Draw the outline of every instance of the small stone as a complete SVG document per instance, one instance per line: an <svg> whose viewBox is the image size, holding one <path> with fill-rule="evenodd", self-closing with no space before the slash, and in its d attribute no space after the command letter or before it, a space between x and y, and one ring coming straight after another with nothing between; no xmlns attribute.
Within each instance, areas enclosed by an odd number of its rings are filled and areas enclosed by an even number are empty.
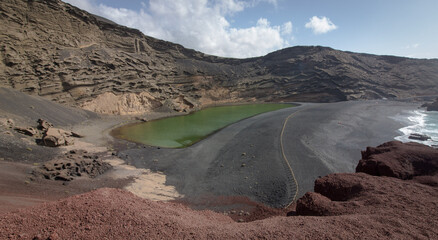
<svg viewBox="0 0 438 240"><path fill-rule="evenodd" d="M245 167L246 165L247 164L243 163L242 162L241 167Z"/></svg>
<svg viewBox="0 0 438 240"><path fill-rule="evenodd" d="M35 236L31 239L34 240L42 240L43 238L41 234L39 234Z"/></svg>
<svg viewBox="0 0 438 240"><path fill-rule="evenodd" d="M240 223L245 221L242 219L238 219L238 223L239 221Z"/></svg>
<svg viewBox="0 0 438 240"><path fill-rule="evenodd" d="M51 240L58 240L59 239L59 235L57 233L53 233L46 239Z"/></svg>
<svg viewBox="0 0 438 240"><path fill-rule="evenodd" d="M246 152L244 152L240 155L242 156L246 156Z"/></svg>

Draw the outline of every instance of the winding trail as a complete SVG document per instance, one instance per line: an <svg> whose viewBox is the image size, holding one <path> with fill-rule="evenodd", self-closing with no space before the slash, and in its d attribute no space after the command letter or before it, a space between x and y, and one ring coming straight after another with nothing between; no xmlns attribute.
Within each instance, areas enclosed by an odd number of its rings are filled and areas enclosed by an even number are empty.
<svg viewBox="0 0 438 240"><path fill-rule="evenodd" d="M291 174L293 180L293 184L295 187L295 192L293 196L291 201L284 206L284 208L288 208L295 200L296 202L297 194L298 196L299 186L293 170L287 158L284 150L283 137L288 120L295 114L301 111L302 110L295 112L294 112L289 115L284 121L280 136L280 144L282 155L283 158Z"/></svg>

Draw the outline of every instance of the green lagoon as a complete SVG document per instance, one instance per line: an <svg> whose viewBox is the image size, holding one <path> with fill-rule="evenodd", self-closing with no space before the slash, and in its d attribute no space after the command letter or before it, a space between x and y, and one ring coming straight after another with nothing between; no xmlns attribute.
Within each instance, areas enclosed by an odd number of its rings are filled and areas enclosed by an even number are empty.
<svg viewBox="0 0 438 240"><path fill-rule="evenodd" d="M243 119L251 117L255 115L285 108L293 107L295 105L289 104L249 104L247 105L238 105L214 107L208 108L188 115L172 117L153 121L123 126L114 130L112 133L115 137L138 143L154 146L170 148L180 148L189 146L199 141L218 130Z"/></svg>

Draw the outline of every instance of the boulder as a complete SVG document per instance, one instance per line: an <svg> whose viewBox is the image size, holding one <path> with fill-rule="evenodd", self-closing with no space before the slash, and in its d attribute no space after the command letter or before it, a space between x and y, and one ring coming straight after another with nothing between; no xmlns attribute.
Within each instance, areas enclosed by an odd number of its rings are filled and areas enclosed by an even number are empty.
<svg viewBox="0 0 438 240"><path fill-rule="evenodd" d="M426 135L416 133L412 133L408 138L413 140L426 141L430 139L432 138Z"/></svg>
<svg viewBox="0 0 438 240"><path fill-rule="evenodd" d="M404 143L397 141L391 141L383 144L375 148L373 147L367 147L366 151L362 151L362 158L359 162L356 168L356 172L362 172L376 176L385 176L403 179L411 179L416 176L430 175L434 175L438 173L438 150L422 144L416 143Z"/></svg>
<svg viewBox="0 0 438 240"><path fill-rule="evenodd" d="M22 134L24 134L30 136L34 136L39 134L39 131L38 133L37 129L30 127L25 128L19 127L15 127L14 130Z"/></svg>
<svg viewBox="0 0 438 240"><path fill-rule="evenodd" d="M316 179L314 187L315 192L319 193L327 197L332 200L337 201L345 201L350 199L358 195L364 188L363 183L357 178L352 178L345 182L346 177L337 177L344 174L332 174L332 175Z"/></svg>
<svg viewBox="0 0 438 240"><path fill-rule="evenodd" d="M50 124L52 123L45 121L47 120L39 119L37 120L38 126L36 127L40 130L45 131L54 126L52 125L54 124Z"/></svg>
<svg viewBox="0 0 438 240"><path fill-rule="evenodd" d="M58 128L49 127L44 133L42 140L42 145L53 147L64 146L71 145L75 142L72 138L72 133Z"/></svg>
<svg viewBox="0 0 438 240"><path fill-rule="evenodd" d="M298 215L311 216L321 216L332 215L330 214L332 207L332 201L328 198L320 194L313 192L307 192L306 194L297 201L296 211Z"/></svg>

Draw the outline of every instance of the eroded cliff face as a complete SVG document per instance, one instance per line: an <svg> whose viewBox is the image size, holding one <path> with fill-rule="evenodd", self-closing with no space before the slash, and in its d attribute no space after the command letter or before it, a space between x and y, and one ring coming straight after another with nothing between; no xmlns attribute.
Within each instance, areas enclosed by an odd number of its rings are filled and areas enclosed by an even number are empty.
<svg viewBox="0 0 438 240"><path fill-rule="evenodd" d="M206 55L169 42L159 40L143 35L140 31L118 25L57 0L3 0L0 9L0 85L39 95L58 102L81 107L101 113L118 114L137 114L152 111L191 111L209 104L260 100L258 101L314 101L327 102L359 99L392 98L407 98L417 96L438 94L438 60L424 60L343 52L323 47L295 47L281 50L259 58L241 59L229 59Z"/></svg>

